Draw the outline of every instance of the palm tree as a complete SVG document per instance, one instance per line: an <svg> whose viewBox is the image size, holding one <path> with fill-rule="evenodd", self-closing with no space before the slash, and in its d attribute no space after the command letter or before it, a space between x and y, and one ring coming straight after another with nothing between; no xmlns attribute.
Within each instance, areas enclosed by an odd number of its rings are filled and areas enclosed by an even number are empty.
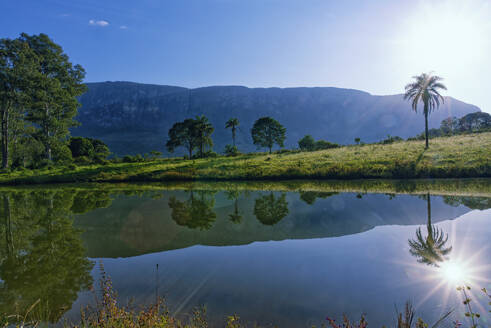
<svg viewBox="0 0 491 328"><path fill-rule="evenodd" d="M431 208L430 195L429 192L426 196L427 202L427 210L428 216L427 227L427 234L426 238L422 236L421 228L418 228L416 232L416 240L409 240L410 252L414 257L418 258L417 262L438 267L438 262L442 262L445 260L445 256L451 253L452 247L444 247L449 237L442 230L432 225L431 220Z"/></svg>
<svg viewBox="0 0 491 328"><path fill-rule="evenodd" d="M424 108L423 112L425 119L425 141L426 139L425 149L429 148L428 135L428 115L435 109L439 107L440 103L444 103L444 99L439 92L439 90L447 90L446 86L440 82L443 78L429 73L423 73L418 76L413 76L414 81L406 85L405 88L404 100L412 100L412 108L416 113L419 101L423 102Z"/></svg>
<svg viewBox="0 0 491 328"><path fill-rule="evenodd" d="M226 123L225 128L230 128L232 132L233 145L235 148L235 141L236 133L236 129L239 124L239 120L236 118L230 118Z"/></svg>

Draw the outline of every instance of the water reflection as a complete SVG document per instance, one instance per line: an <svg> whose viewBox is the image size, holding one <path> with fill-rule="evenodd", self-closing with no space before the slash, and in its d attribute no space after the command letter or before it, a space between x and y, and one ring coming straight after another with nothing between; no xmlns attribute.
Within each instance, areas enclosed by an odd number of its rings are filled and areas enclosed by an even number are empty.
<svg viewBox="0 0 491 328"><path fill-rule="evenodd" d="M490 198L463 196L423 196L367 193L362 187L354 192L316 191L291 192L279 191L245 191L232 184L225 190L187 188L183 190L146 190L133 187L103 190L50 188L22 189L0 192L0 293L0 313L22 313L40 297L43 303L35 309L44 315L45 321L55 322L71 307L80 291L86 290L92 283L90 258L103 258L122 295L130 299L149 292L154 300L153 270L156 263L162 263L161 290L175 296L176 304L185 309L208 302L212 311L223 311L227 314L250 312L252 316L261 315L268 321L274 314L298 324L306 323L305 317L323 318L327 306L330 313L340 313L352 304L356 315L364 311L365 302L358 303L360 289L390 281L391 286L400 285L398 267L380 260L405 256L405 265L409 257L406 240L410 239L411 253L423 266L410 259L421 273L422 266L457 278L462 265L450 266L455 262L455 249L460 249L436 223L462 216L473 208L484 209L491 207ZM404 233L395 238L402 225L418 225L427 224L422 229L406 228ZM72 310L77 318L79 306L85 304L79 297ZM201 247L196 245L219 246L249 245L245 247ZM332 302L331 295L339 295L343 302ZM366 268L361 279L358 267ZM260 243L271 240L283 241L279 243ZM329 291L319 293L319 285ZM364 233L376 227L381 227L370 233ZM347 238L332 238L346 235L353 235Z"/></svg>
<svg viewBox="0 0 491 328"><path fill-rule="evenodd" d="M452 251L452 246L447 247L446 245L448 240L448 234L445 234L443 230L433 225L431 221L431 200L429 192L427 195L423 197L427 203L427 210L426 237L424 237L421 228L416 229L416 239L409 240L410 252L412 256L416 257L418 262L438 267L440 262L442 262L449 258L445 257Z"/></svg>
<svg viewBox="0 0 491 328"><path fill-rule="evenodd" d="M73 227L73 223L70 217L73 204L73 196L68 193L49 192L27 194L21 193L3 194L0 211L3 223L0 227L0 232L6 237L1 240L4 245L0 246L0 314L24 314L39 298L40 302L30 314L47 322L56 322L60 319L64 312L71 308L72 303L76 300L78 292L88 288L93 283L90 273L93 263L86 258L86 251L82 244L81 232Z"/></svg>
<svg viewBox="0 0 491 328"><path fill-rule="evenodd" d="M275 225L285 217L289 212L288 207L288 203L286 200L286 193L282 193L281 196L277 197L271 192L270 194L256 198L254 208L254 214L261 223L265 225Z"/></svg>
<svg viewBox="0 0 491 328"><path fill-rule="evenodd" d="M215 203L215 192L205 191L189 191L190 196L187 201L179 201L175 196L171 196L167 205L172 209L171 218L178 224L193 229L207 230L211 228L216 218L216 214L213 210Z"/></svg>
<svg viewBox="0 0 491 328"><path fill-rule="evenodd" d="M240 224L242 220L243 216L239 213L239 209L238 204L240 193L238 190L233 190L231 191L227 191L227 199L235 201L234 202L234 209L233 213L229 214L229 220L235 224Z"/></svg>

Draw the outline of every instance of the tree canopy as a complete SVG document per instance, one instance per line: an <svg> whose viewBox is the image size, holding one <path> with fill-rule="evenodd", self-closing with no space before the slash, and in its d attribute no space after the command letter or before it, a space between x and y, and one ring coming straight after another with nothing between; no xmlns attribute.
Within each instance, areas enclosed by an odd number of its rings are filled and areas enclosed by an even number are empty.
<svg viewBox="0 0 491 328"><path fill-rule="evenodd" d="M253 143L259 147L265 147L269 149L269 153L273 152L272 151L272 147L276 144L281 147L285 146L284 145L284 141L286 137L286 129L279 122L274 119L270 117L263 117L255 121L251 132Z"/></svg>

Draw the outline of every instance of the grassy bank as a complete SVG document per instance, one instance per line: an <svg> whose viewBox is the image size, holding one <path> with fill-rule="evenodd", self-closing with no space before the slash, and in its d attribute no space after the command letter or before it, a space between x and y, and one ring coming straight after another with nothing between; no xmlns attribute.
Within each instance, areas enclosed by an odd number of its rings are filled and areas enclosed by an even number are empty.
<svg viewBox="0 0 491 328"><path fill-rule="evenodd" d="M223 157L188 160L173 158L136 163L111 163L104 165L73 166L49 169L16 171L0 174L0 184L34 184L41 183L155 181L188 180L254 180L305 179L362 179L371 178L375 179L414 178L452 178L491 177L491 133L483 133L431 139L430 149L424 150L424 141L402 141L389 144L375 144L351 146L312 152L287 152L271 154L260 153L246 154L233 157Z"/></svg>

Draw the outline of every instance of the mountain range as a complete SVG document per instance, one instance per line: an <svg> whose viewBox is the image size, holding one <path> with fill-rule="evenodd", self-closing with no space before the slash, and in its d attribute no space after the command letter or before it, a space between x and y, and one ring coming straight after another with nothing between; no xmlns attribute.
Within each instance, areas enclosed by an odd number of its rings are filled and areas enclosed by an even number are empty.
<svg viewBox="0 0 491 328"><path fill-rule="evenodd" d="M99 83L87 83L88 91L78 99L82 105L76 118L82 125L71 130L72 135L89 137L101 139L108 144L112 152L118 155L144 153L154 150L165 152L165 147L168 131L175 122L199 115L206 115L215 128L213 136L215 152L222 152L225 145L231 143L231 132L223 127L229 118L236 117L241 122L237 132L237 145L242 152L256 151L250 135L250 130L255 120L264 116L270 116L276 119L287 128L286 148L295 148L299 139L309 133L315 138L343 144L353 143L354 138L359 137L364 142L380 141L390 135L406 138L421 133L425 127L422 113L411 111L410 103L404 100L402 95L377 96L359 90L328 87L269 88L249 88L241 86L214 86L191 89L182 87L124 82L101 82ZM451 97L445 97L445 102L440 108L431 114L429 121L430 128L438 127L441 121L450 116L460 117L473 112L480 111L479 107L462 102ZM175 153L181 155L184 151Z"/></svg>

